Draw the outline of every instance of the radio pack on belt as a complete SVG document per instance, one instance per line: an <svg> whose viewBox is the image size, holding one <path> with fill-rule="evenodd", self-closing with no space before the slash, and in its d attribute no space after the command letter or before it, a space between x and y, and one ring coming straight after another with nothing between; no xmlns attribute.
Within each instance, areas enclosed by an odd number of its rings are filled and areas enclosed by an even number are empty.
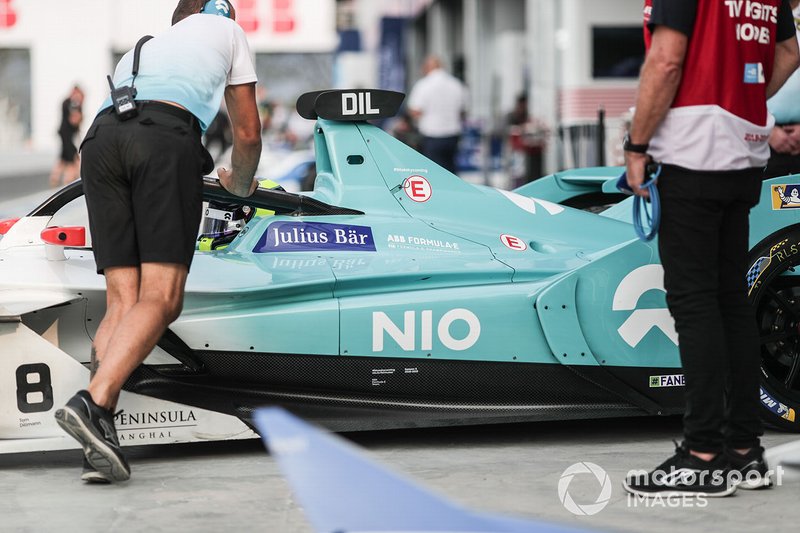
<svg viewBox="0 0 800 533"><path fill-rule="evenodd" d="M138 108L135 99L137 92L134 83L139 70L139 64L141 49L146 42L154 37L147 34L139 40L135 46L132 70L132 80L130 86L115 87L110 75L107 77L111 92L111 100L116 114L120 120L127 120L138 115Z"/></svg>

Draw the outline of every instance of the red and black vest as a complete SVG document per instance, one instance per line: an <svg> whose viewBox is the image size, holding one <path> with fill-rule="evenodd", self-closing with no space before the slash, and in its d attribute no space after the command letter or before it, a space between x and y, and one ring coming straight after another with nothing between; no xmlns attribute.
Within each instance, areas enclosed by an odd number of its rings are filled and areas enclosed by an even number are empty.
<svg viewBox="0 0 800 533"><path fill-rule="evenodd" d="M769 158L768 136L775 121L766 108L766 86L772 74L775 51L778 13L782 0L699 0L697 4L697 13L684 64L681 82L671 108L650 142L650 155L657 161L673 164L694 170L732 170L764 166ZM650 48L652 34L648 28L653 0L645 0L644 16L646 49Z"/></svg>

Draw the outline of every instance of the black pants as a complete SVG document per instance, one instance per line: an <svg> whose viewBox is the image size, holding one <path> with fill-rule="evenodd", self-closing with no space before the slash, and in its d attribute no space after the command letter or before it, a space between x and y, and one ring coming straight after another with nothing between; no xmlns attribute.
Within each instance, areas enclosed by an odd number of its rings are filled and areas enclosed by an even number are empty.
<svg viewBox="0 0 800 533"><path fill-rule="evenodd" d="M659 251L664 269L664 281L669 309L674 319L679 338L679 349L685 379L686 409L684 417L685 440L690 449L701 452L721 452L724 446L746 448L757 446L763 431L759 416L759 340L753 308L747 302L746 276L750 209L758 202L762 177L760 167L743 171L700 173L673 166L664 166L658 185L662 203L662 216L659 234Z"/></svg>
<svg viewBox="0 0 800 533"><path fill-rule="evenodd" d="M429 137L425 136L422 140L422 154L449 171L455 173L456 169L455 160L458 144L459 136L443 137Z"/></svg>

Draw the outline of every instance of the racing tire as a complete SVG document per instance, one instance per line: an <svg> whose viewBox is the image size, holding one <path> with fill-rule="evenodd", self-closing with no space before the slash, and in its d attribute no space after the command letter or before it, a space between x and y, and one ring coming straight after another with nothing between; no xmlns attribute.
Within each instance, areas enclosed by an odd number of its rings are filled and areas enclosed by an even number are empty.
<svg viewBox="0 0 800 533"><path fill-rule="evenodd" d="M794 225L781 230L765 238L750 250L747 273L748 299L755 309L760 338L761 376L760 400L763 420L773 427L793 432L800 432L800 269L795 268L800 262L800 225Z"/></svg>

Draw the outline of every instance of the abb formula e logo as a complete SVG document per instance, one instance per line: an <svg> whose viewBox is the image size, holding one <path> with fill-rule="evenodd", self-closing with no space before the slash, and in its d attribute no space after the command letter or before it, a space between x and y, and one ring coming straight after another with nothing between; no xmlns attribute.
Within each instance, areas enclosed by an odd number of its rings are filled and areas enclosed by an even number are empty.
<svg viewBox="0 0 800 533"><path fill-rule="evenodd" d="M420 350L431 350L433 346L434 324L434 315L432 310L424 310L419 313L419 321L415 310L403 312L403 322L402 327L398 326L385 312L377 311L372 313L372 352L382 352L385 345L384 341L387 334L403 351L415 351L418 345ZM436 325L436 335L439 342L446 348L456 351L462 351L471 348L480 338L481 324L477 316L467 309L457 308L448 311L438 318ZM451 332L451 326L462 321L466 326L466 334L461 338L457 338Z"/></svg>
<svg viewBox="0 0 800 533"><path fill-rule="evenodd" d="M638 268L629 273L620 283L614 294L612 306L612 311L633 311L628 318L617 330L624 341L630 346L635 348L650 330L654 328L660 329L677 347L678 338L673 319L666 307L661 308L637 309L637 305L642 295L651 290L665 291L663 284L663 267L659 264L650 264Z"/></svg>

